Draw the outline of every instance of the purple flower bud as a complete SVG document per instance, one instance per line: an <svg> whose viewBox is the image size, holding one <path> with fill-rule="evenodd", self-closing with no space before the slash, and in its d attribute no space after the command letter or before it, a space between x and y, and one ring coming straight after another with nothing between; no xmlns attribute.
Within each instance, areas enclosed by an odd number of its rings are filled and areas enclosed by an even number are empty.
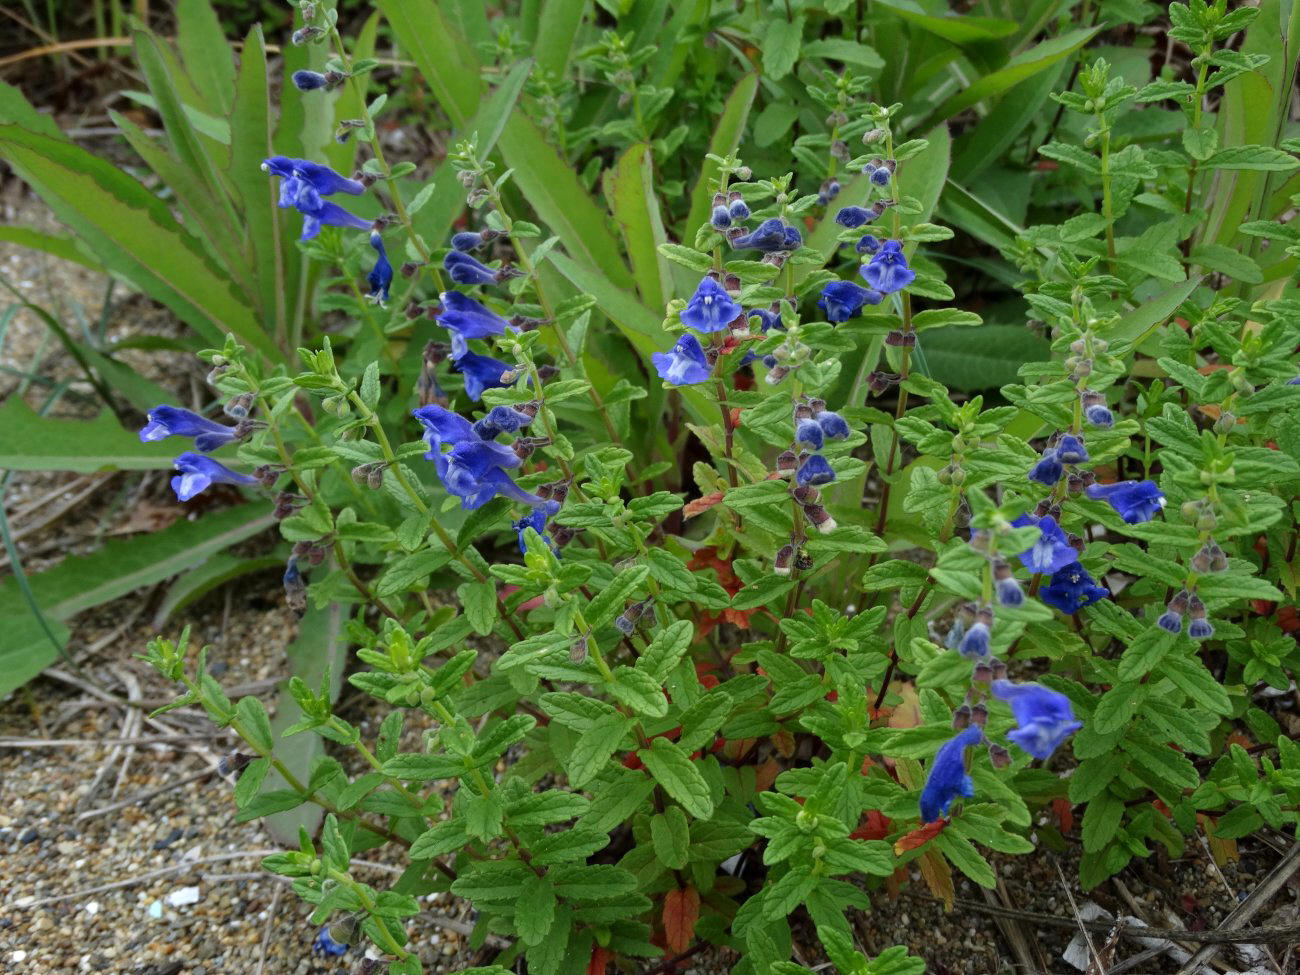
<svg viewBox="0 0 1300 975"><path fill-rule="evenodd" d="M724 230L731 225L732 221L728 207L721 205L715 205L712 209L710 223L713 228L719 230Z"/></svg>
<svg viewBox="0 0 1300 975"><path fill-rule="evenodd" d="M293 85L301 91L310 91L325 88L329 83L326 75L308 70L299 70L294 72L291 77Z"/></svg>
<svg viewBox="0 0 1300 975"><path fill-rule="evenodd" d="M796 474L796 482L801 485L820 485L831 483L835 477L834 472L824 457L815 453L808 456L800 465Z"/></svg>
<svg viewBox="0 0 1300 975"><path fill-rule="evenodd" d="M1090 458L1081 439L1074 434L1066 433L1061 435L1057 444L1057 456L1062 463L1075 464L1086 463Z"/></svg>
<svg viewBox="0 0 1300 975"><path fill-rule="evenodd" d="M1027 474L1028 479L1049 487L1054 487L1064 474L1064 469L1056 450L1052 448L1045 448L1038 462L1033 465Z"/></svg>
<svg viewBox="0 0 1300 975"><path fill-rule="evenodd" d="M988 625L982 622L976 622L966 631L957 648L960 655L969 658L982 657L988 655L990 633Z"/></svg>

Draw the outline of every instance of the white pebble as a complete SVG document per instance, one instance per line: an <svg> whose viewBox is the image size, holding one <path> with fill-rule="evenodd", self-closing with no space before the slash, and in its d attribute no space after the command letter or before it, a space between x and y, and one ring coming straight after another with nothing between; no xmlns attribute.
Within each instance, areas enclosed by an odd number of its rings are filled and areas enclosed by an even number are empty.
<svg viewBox="0 0 1300 975"><path fill-rule="evenodd" d="M23 950L16 950L11 953L11 961L15 963L22 963L27 957L27 952Z"/></svg>
<svg viewBox="0 0 1300 975"><path fill-rule="evenodd" d="M148 906L147 911L148 916L155 919L159 919L162 917L163 909L162 902L158 900L155 900Z"/></svg>
<svg viewBox="0 0 1300 975"><path fill-rule="evenodd" d="M98 901L91 901L86 904L84 908L87 913L93 915L97 914L99 911L101 906Z"/></svg>
<svg viewBox="0 0 1300 975"><path fill-rule="evenodd" d="M167 895L166 900L167 904L172 907L178 907L191 905L197 903L200 898L199 888L196 886L186 886L178 889Z"/></svg>

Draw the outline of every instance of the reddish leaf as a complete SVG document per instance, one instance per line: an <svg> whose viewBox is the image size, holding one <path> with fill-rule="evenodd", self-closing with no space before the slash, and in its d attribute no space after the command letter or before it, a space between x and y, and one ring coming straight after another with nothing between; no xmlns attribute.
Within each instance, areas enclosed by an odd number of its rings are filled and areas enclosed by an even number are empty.
<svg viewBox="0 0 1300 975"><path fill-rule="evenodd" d="M721 502L723 498L723 492L715 491L687 503L683 510L683 517L687 519L694 517Z"/></svg>
<svg viewBox="0 0 1300 975"><path fill-rule="evenodd" d="M598 945L593 945L591 954L586 971L586 975L605 975L608 962L611 958L610 952L606 949Z"/></svg>
<svg viewBox="0 0 1300 975"><path fill-rule="evenodd" d="M930 823L925 824L906 834L895 842L894 851L896 855L918 848L938 835L944 828L949 820L941 818Z"/></svg>
<svg viewBox="0 0 1300 975"><path fill-rule="evenodd" d="M1071 833L1073 825L1073 815L1071 803L1065 797L1059 797L1052 800L1051 807L1059 823L1060 831L1064 834Z"/></svg>
<svg viewBox="0 0 1300 975"><path fill-rule="evenodd" d="M858 828L850 834L850 839L865 840L880 840L885 838L890 831L891 821L877 810L869 810L863 816Z"/></svg>
<svg viewBox="0 0 1300 975"><path fill-rule="evenodd" d="M683 890L672 890L665 895L662 919L667 947L675 954L685 952L689 947L693 939L695 927L699 917L700 897L695 888L689 886Z"/></svg>

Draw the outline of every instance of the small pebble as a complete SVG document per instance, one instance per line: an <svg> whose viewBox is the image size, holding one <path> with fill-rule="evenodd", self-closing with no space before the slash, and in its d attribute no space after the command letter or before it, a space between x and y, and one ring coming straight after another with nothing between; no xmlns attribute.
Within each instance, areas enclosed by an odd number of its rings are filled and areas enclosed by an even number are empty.
<svg viewBox="0 0 1300 975"><path fill-rule="evenodd" d="M19 837L19 843L24 844L31 843L40 838L37 829L28 827Z"/></svg>

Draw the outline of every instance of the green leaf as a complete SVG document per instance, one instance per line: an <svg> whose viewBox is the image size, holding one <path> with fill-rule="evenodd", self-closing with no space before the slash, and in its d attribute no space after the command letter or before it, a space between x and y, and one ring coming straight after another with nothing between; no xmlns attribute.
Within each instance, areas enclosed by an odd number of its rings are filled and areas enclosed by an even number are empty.
<svg viewBox="0 0 1300 975"><path fill-rule="evenodd" d="M1060 61L1080 48L1095 36L1101 27L1074 30L1046 40L1016 55L1002 68L980 77L948 98L932 112L930 118L934 121L945 120L989 97L1000 94ZM890 0L891 6L900 0Z"/></svg>
<svg viewBox="0 0 1300 975"><path fill-rule="evenodd" d="M573 788L582 788L598 775L606 765L632 723L629 719L618 713L609 713L593 720L589 728L578 739L565 762L565 771Z"/></svg>
<svg viewBox="0 0 1300 975"><path fill-rule="evenodd" d="M261 532L274 523L266 504L249 504L213 513L193 522L182 519L159 532L126 540L117 538L89 555L69 555L54 567L26 579L45 616L56 624L69 619L78 612L114 599L203 563L208 557ZM29 680L57 658L57 652L29 614L26 601L13 579L0 584L0 618L13 623L0 652L0 694L5 694Z"/></svg>
<svg viewBox="0 0 1300 975"><path fill-rule="evenodd" d="M1203 168L1266 171L1290 171L1300 165L1300 160L1291 154L1278 149L1262 145L1240 145L1226 147L1214 153L1202 164Z"/></svg>
<svg viewBox="0 0 1300 975"><path fill-rule="evenodd" d="M985 325L977 328L944 328L926 333L919 341L931 377L947 386L965 391L992 389L1017 381L1019 368L1023 363L1045 361L1050 358L1050 342L1018 325Z"/></svg>
<svg viewBox="0 0 1300 975"><path fill-rule="evenodd" d="M708 820L713 815L713 804L709 788L700 772L685 753L675 744L661 737L652 740L650 747L641 749L637 753L647 769L664 790L690 814L697 819Z"/></svg>
<svg viewBox="0 0 1300 975"><path fill-rule="evenodd" d="M1011 20L951 13L946 16L936 16L929 13L918 3L913 0L877 0L878 5L894 12L902 19L938 37L958 45L967 45L972 43L1003 38L1015 33L1020 25Z"/></svg>
<svg viewBox="0 0 1300 975"><path fill-rule="evenodd" d="M457 592L462 607L474 631L481 635L490 634L497 619L496 585L492 579L479 582L467 582L458 587Z"/></svg>
<svg viewBox="0 0 1300 975"><path fill-rule="evenodd" d="M996 876L987 861L968 840L960 836L953 829L945 829L936 839L935 845L957 869L980 886L990 889L996 887Z"/></svg>
<svg viewBox="0 0 1300 975"><path fill-rule="evenodd" d="M777 14L767 17L767 27L761 47L764 72L771 81L778 81L791 71L799 57L800 46L804 27L804 18L802 14L788 19Z"/></svg>
<svg viewBox="0 0 1300 975"><path fill-rule="evenodd" d="M694 624L689 620L678 620L657 632L636 663L637 669L647 672L659 682L663 683L673 671L687 650L694 635Z"/></svg>
<svg viewBox="0 0 1300 975"><path fill-rule="evenodd" d="M668 246L655 188L655 178L651 148L642 142L630 147L604 175L604 191L612 214L623 238L641 300L649 306L665 305L673 296L671 269L657 247Z"/></svg>
<svg viewBox="0 0 1300 975"><path fill-rule="evenodd" d="M650 821L651 836L656 857L664 866L674 870L686 868L688 859L689 830L686 817L681 808L677 806L670 806L662 813L656 814Z"/></svg>
<svg viewBox="0 0 1300 975"><path fill-rule="evenodd" d="M25 249L41 251L59 259L74 262L98 273L104 273L104 267L91 256L83 251L75 237L64 234L47 234L32 228L14 225L0 226L0 242L15 244Z"/></svg>
<svg viewBox="0 0 1300 975"><path fill-rule="evenodd" d="M224 40L224 30L208 0L178 0L175 11L177 27L177 42L186 71L207 103L223 113L228 112L232 106L235 72L230 49Z"/></svg>
<svg viewBox="0 0 1300 975"><path fill-rule="evenodd" d="M1169 288L1121 317L1105 334L1105 338L1113 344L1122 342L1134 347L1141 344L1153 331L1170 318L1182 303L1187 300L1201 281L1199 277L1182 282Z"/></svg>
<svg viewBox="0 0 1300 975"><path fill-rule="evenodd" d="M625 603L633 596L649 575L649 568L642 565L636 565L623 570L593 598L586 608L585 615L588 625L595 629L610 623L623 611Z"/></svg>
<svg viewBox="0 0 1300 975"><path fill-rule="evenodd" d="M1139 706L1146 696L1148 685L1132 682L1117 684L1104 694L1098 704L1093 716L1094 727L1098 734L1108 734L1120 729L1133 719Z"/></svg>
<svg viewBox="0 0 1300 975"><path fill-rule="evenodd" d="M29 471L43 470L85 473L116 470L166 470L172 468L176 456L182 449L172 440L153 443L141 443L137 434L123 429L111 414L103 411L90 420L40 417L20 397L10 396L0 407L0 469Z"/></svg>
<svg viewBox="0 0 1300 975"><path fill-rule="evenodd" d="M608 686L613 697L640 715L654 718L666 716L668 710L668 702L658 681L647 672L626 666L618 666L613 672L613 680Z"/></svg>
<svg viewBox="0 0 1300 975"><path fill-rule="evenodd" d="M555 150L532 121L517 108L510 113L497 144L508 166L513 169L513 180L540 218L561 240L574 260L601 272L615 288L626 289L632 279L619 257L620 249L608 229L603 214L582 187L574 170ZM415 63L452 122L463 129L478 106L481 97L480 66L471 47L431 0L379 0L378 4L400 44Z"/></svg>
<svg viewBox="0 0 1300 975"><path fill-rule="evenodd" d="M724 158L739 147L759 84L759 75L752 71L740 79L729 95L718 118L707 152ZM700 175L692 191L690 209L685 222L678 227L677 236L682 240L693 241L695 233L707 220L711 209L712 185L718 180L719 166L714 160L704 159L700 165Z"/></svg>
<svg viewBox="0 0 1300 975"><path fill-rule="evenodd" d="M344 613L341 605L333 603L323 609L310 608L300 621L297 637L284 649L292 677L297 677L310 687L319 687L325 674L329 674L328 695L331 703L336 702L341 688L348 655L348 642L342 635ZM277 706L270 725L276 740L274 756L301 781L307 781L312 767L324 753L324 741L316 734L301 734L283 738L283 731L304 719L303 712L288 690L288 678L277 686ZM268 816L266 826L278 841L285 844L294 844L300 827L312 834L320 824L323 810L315 803L305 803L293 809ZM288 784L274 768L268 778L267 789L276 789Z"/></svg>
<svg viewBox="0 0 1300 975"><path fill-rule="evenodd" d="M236 294L228 279L223 278L159 199L125 173L76 146L10 125L0 125L0 154L110 271L123 275L132 284L169 307L210 342L219 345L223 333L229 333L269 359L279 360L279 353L246 304Z"/></svg>
<svg viewBox="0 0 1300 975"><path fill-rule="evenodd" d="M555 919L556 895L549 877L534 875L524 883L515 905L515 926L521 940L529 946L540 944L550 929Z"/></svg>
<svg viewBox="0 0 1300 975"><path fill-rule="evenodd" d="M542 6L534 52L540 69L544 72L549 72L559 77L563 77L569 62L570 54L585 5L585 0L547 0Z"/></svg>

